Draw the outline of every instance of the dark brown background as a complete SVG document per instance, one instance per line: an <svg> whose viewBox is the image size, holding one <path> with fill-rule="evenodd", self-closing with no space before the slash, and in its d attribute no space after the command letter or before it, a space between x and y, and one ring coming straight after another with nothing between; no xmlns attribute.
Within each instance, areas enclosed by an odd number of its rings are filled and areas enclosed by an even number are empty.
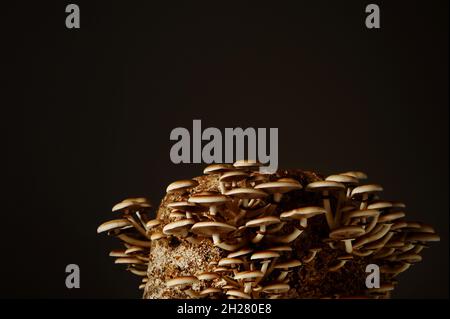
<svg viewBox="0 0 450 319"><path fill-rule="evenodd" d="M360 168L385 187L385 198L406 201L410 218L433 223L443 241L424 253L424 262L402 275L395 296L399 298L448 298L448 1L409 1L380 2L382 30L367 30L364 25L366 1L295 1L296 5L229 2L157 6L148 1L73 1L81 7L81 30L65 29L65 1L34 1L2 4L1 33L2 115L1 119L2 175L2 214L0 278L0 297L89 298L138 298L137 279L113 264L106 251L116 245L112 239L96 235L96 225L112 216L109 208L124 197L148 195L156 205L169 181L199 174L203 165L173 165L169 158L169 133L176 126L192 127L192 119L202 119L204 127L278 127L280 134L280 167L298 167L328 173ZM65 289L65 264L78 263L81 268L81 290Z"/></svg>

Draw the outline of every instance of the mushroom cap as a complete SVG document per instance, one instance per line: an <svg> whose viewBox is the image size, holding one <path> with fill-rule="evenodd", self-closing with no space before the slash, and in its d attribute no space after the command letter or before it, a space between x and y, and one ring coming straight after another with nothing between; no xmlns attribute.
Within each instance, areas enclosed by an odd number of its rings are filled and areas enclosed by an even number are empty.
<svg viewBox="0 0 450 319"><path fill-rule="evenodd" d="M229 182L236 182L247 179L249 176L246 172L240 171L228 171L230 172L226 172L220 176L219 181L222 182L228 183Z"/></svg>
<svg viewBox="0 0 450 319"><path fill-rule="evenodd" d="M388 201L376 201L371 203L366 207L369 209L377 209L381 210L382 209L389 208L393 207L393 206L392 202Z"/></svg>
<svg viewBox="0 0 450 319"><path fill-rule="evenodd" d="M235 198L250 199L255 199L262 198L267 196L269 195L265 192L261 190L250 188L235 188L225 192L225 195L230 196L237 197Z"/></svg>
<svg viewBox="0 0 450 319"><path fill-rule="evenodd" d="M227 164L221 163L219 164L212 164L206 167L203 172L205 174L218 174L233 170L234 170L234 166L230 164Z"/></svg>
<svg viewBox="0 0 450 319"><path fill-rule="evenodd" d="M221 289L217 288L210 287L205 289L200 292L200 295L205 295L217 293L221 293L222 291Z"/></svg>
<svg viewBox="0 0 450 319"><path fill-rule="evenodd" d="M364 234L366 232L365 231L362 227L358 226L345 226L337 228L329 233L329 237L333 239L350 239L358 237Z"/></svg>
<svg viewBox="0 0 450 319"><path fill-rule="evenodd" d="M150 229L157 226L161 224L161 221L158 219L151 219L153 220L149 220L146 224L146 228L149 229Z"/></svg>
<svg viewBox="0 0 450 319"><path fill-rule="evenodd" d="M315 182L309 183L306 187L307 192L308 191L332 191L345 189L345 185L341 183L332 181L317 181Z"/></svg>
<svg viewBox="0 0 450 319"><path fill-rule="evenodd" d="M238 169L254 169L259 167L263 164L255 160L238 160L234 162L233 166Z"/></svg>
<svg viewBox="0 0 450 319"><path fill-rule="evenodd" d="M379 223L388 222L399 219L405 217L405 213L400 211L398 212L393 212L381 215L378 220Z"/></svg>
<svg viewBox="0 0 450 319"><path fill-rule="evenodd" d="M422 257L418 254L406 252L400 255L396 256L395 260L398 261L404 261L410 263L416 263L422 261Z"/></svg>
<svg viewBox="0 0 450 319"><path fill-rule="evenodd" d="M291 251L294 249L291 246L287 245L279 245L281 246L276 246L268 248L267 249L267 250L274 251L282 252L283 251Z"/></svg>
<svg viewBox="0 0 450 319"><path fill-rule="evenodd" d="M184 190L198 186L199 183L195 180L189 179L191 180L181 180L173 182L167 186L166 191L168 193L173 193L175 192Z"/></svg>
<svg viewBox="0 0 450 319"><path fill-rule="evenodd" d="M115 264L143 264L143 261L137 258L131 257L120 257L115 260Z"/></svg>
<svg viewBox="0 0 450 319"><path fill-rule="evenodd" d="M199 193L193 195L189 197L188 202L206 206L218 205L223 204L231 200L230 199L230 198L224 195L217 193Z"/></svg>
<svg viewBox="0 0 450 319"><path fill-rule="evenodd" d="M243 262L243 260L238 258L230 258L226 257L219 260L218 265L219 266L234 265L238 264L242 264Z"/></svg>
<svg viewBox="0 0 450 319"><path fill-rule="evenodd" d="M173 211L169 213L169 218L175 218L186 217L186 213L181 210L178 210L177 209L173 210Z"/></svg>
<svg viewBox="0 0 450 319"><path fill-rule="evenodd" d="M352 218L370 217L374 217L380 214L380 211L375 209L367 209L363 210L357 210L349 211L345 213L346 217L351 219Z"/></svg>
<svg viewBox="0 0 450 319"><path fill-rule="evenodd" d="M270 225L280 223L280 219L278 217L272 216L267 216L258 218L248 221L245 225L247 227L257 227Z"/></svg>
<svg viewBox="0 0 450 319"><path fill-rule="evenodd" d="M275 264L274 268L277 269L285 269L290 268L297 267L302 265L302 262L296 259L292 259L287 261Z"/></svg>
<svg viewBox="0 0 450 319"><path fill-rule="evenodd" d="M147 207L145 208L151 207L150 203L149 202L146 198L141 197L139 198L129 198L122 201L113 206L112 211L113 212L120 212L128 208L134 208Z"/></svg>
<svg viewBox="0 0 450 319"><path fill-rule="evenodd" d="M219 275L213 272L204 272L197 275L195 276L200 280L211 280L219 278Z"/></svg>
<svg viewBox="0 0 450 319"><path fill-rule="evenodd" d="M226 293L226 295L233 296L245 299L251 299L251 296L239 290L233 289L232 290L228 290Z"/></svg>
<svg viewBox="0 0 450 319"><path fill-rule="evenodd" d="M422 232L413 232L415 233L408 234L406 238L407 238L408 241L412 241L429 242L435 242L440 241L440 236L436 234L432 233Z"/></svg>
<svg viewBox="0 0 450 319"><path fill-rule="evenodd" d="M110 231L116 229L120 229L131 225L131 223L126 219L115 219L102 223L97 229L97 233L100 233Z"/></svg>
<svg viewBox="0 0 450 319"><path fill-rule="evenodd" d="M383 189L380 185L374 184L366 184L368 185L363 185L355 187L352 191L351 193L351 197L358 196L356 195L368 194L372 193L379 192L383 191Z"/></svg>
<svg viewBox="0 0 450 319"><path fill-rule="evenodd" d="M247 271L239 272L234 275L234 279L237 280L249 279L253 279L264 276L264 273L258 270L254 270L252 271Z"/></svg>
<svg viewBox="0 0 450 319"><path fill-rule="evenodd" d="M250 259L252 260L263 259L275 258L280 257L280 254L277 252L269 250L261 250L263 251L259 251L252 254Z"/></svg>
<svg viewBox="0 0 450 319"><path fill-rule="evenodd" d="M358 171L349 171L347 172L342 173L339 175L347 175L359 179L357 180L366 179L369 177L364 172Z"/></svg>
<svg viewBox="0 0 450 319"><path fill-rule="evenodd" d="M303 188L303 187L298 181L291 179L293 180L288 180L284 179L286 180L278 180L278 181L262 183L255 186L255 189L260 189L265 191L269 193L285 193L294 190L298 190Z"/></svg>
<svg viewBox="0 0 450 319"><path fill-rule="evenodd" d="M253 249L248 248L244 248L244 249L239 250L235 252L230 253L227 257L229 258L233 258L243 256L249 254L253 252Z"/></svg>
<svg viewBox="0 0 450 319"><path fill-rule="evenodd" d="M128 256L125 251L126 250L112 250L111 252L110 250L109 256L112 257L128 257Z"/></svg>
<svg viewBox="0 0 450 319"><path fill-rule="evenodd" d="M166 282L166 286L168 287L181 286L179 285L193 284L198 282L199 281L196 277L192 276L182 276L171 279Z"/></svg>
<svg viewBox="0 0 450 319"><path fill-rule="evenodd" d="M313 216L326 213L326 211L324 208L316 206L310 206L306 207L296 208L295 209L285 212L284 212L279 216L283 219L296 219L313 217Z"/></svg>
<svg viewBox="0 0 450 319"><path fill-rule="evenodd" d="M199 206L194 203L186 201L180 201L176 202L172 202L168 204L167 205L168 208L175 209L183 211L197 211L201 208Z"/></svg>
<svg viewBox="0 0 450 319"><path fill-rule="evenodd" d="M174 235L182 233L185 233L195 222L191 219L184 219L176 221L166 224L163 229L163 233L167 235Z"/></svg>
<svg viewBox="0 0 450 319"><path fill-rule="evenodd" d="M210 236L214 234L222 234L230 232L236 230L236 227L225 223L219 222L210 221L208 222L200 222L196 223L192 226L191 231L197 234L201 235Z"/></svg>
<svg viewBox="0 0 450 319"><path fill-rule="evenodd" d="M271 284L263 287L262 290L264 292L282 291L286 291L290 289L290 287L288 284L280 283L274 283L276 284Z"/></svg>
<svg viewBox="0 0 450 319"><path fill-rule="evenodd" d="M355 177L348 175L338 174L336 175L332 175L328 176L325 180L327 181L331 181L341 183L345 185L357 185L359 182L359 180Z"/></svg>

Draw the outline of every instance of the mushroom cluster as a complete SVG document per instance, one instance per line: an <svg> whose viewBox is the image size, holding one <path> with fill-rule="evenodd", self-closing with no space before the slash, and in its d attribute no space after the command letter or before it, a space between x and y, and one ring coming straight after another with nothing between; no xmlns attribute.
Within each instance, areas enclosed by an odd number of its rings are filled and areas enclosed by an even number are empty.
<svg viewBox="0 0 450 319"><path fill-rule="evenodd" d="M155 220L149 217L151 205L143 198L128 199L114 206L113 211L121 214L120 218L99 225L98 232L105 232L120 239L126 247L122 250L111 252L117 263L128 265L128 271L144 278L139 288L145 289L144 297L152 298L264 298L387 298L397 283L396 276L423 259L419 253L431 242L440 240L431 225L405 220L405 204L398 202L379 199L379 193L383 190L380 185L365 183L366 173L352 171L323 177L315 173L296 170L280 170L274 174L259 173L261 164L255 161L241 160L232 164L214 164L205 168L204 175L193 179L176 181L169 184ZM378 264L383 280L379 288L365 288L365 266L369 264ZM184 250L203 251L194 258L178 255L169 260L173 245L182 246ZM164 263L156 265L156 254L163 249ZM174 267L178 260L190 258L193 263Z"/></svg>

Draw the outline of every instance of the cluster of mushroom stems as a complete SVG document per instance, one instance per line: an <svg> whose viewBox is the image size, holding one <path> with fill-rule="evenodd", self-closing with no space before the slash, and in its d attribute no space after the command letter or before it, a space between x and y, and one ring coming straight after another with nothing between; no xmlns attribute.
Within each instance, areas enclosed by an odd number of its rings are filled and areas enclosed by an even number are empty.
<svg viewBox="0 0 450 319"><path fill-rule="evenodd" d="M207 270L173 278L164 283L170 289L180 289L193 298L281 298L288 295L291 286L289 273L316 259L326 245L339 252L337 258L328 268L329 273L339 271L355 258L366 257L377 262L382 272L393 278L421 260L420 251L433 241L438 241L439 237L431 226L418 222L405 222L405 205L399 202L382 200L377 196L383 189L379 185L362 183L367 177L363 172L352 171L337 174L303 185L296 178L260 173L261 164L255 161L244 160L229 164L213 164L205 168L204 173L217 177L217 189L197 191L198 180L181 180L171 183L166 190L168 194L178 194L184 200L167 203L170 213L167 219L149 219L151 204L144 198L127 199L114 206L112 211L121 213L121 218L104 223L98 228L98 232L105 232L120 239L125 249L109 253L120 264L127 264L129 271L144 278L140 288L145 288L147 266L151 242L173 236L194 244L208 239L223 252L224 258L210 264ZM294 245L308 226L310 218L324 218L329 231L327 237L301 254L294 254ZM299 205L295 208L285 211L280 206L286 196L295 196L303 192L314 194L318 198L314 205ZM379 297L394 289L395 279L382 283L380 288L371 289L365 293L371 297ZM197 285L203 289L193 289Z"/></svg>

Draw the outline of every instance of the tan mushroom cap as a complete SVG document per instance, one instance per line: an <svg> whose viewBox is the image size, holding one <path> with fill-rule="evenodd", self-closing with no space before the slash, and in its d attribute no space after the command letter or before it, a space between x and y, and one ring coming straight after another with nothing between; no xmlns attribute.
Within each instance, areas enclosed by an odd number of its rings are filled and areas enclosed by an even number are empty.
<svg viewBox="0 0 450 319"><path fill-rule="evenodd" d="M247 255L253 252L253 249L249 248L246 248L239 250L235 252L230 253L227 257L229 258L233 258L242 256Z"/></svg>
<svg viewBox="0 0 450 319"><path fill-rule="evenodd" d="M295 208L295 209L285 212L284 212L279 216L283 219L298 219L307 217L311 217L317 215L326 213L326 211L324 208L317 206L309 206L307 207Z"/></svg>
<svg viewBox="0 0 450 319"><path fill-rule="evenodd" d="M149 220L146 224L146 228L149 229L150 229L157 226L161 224L161 221L157 219L151 219L153 220Z"/></svg>
<svg viewBox="0 0 450 319"><path fill-rule="evenodd" d="M429 242L435 242L440 241L440 236L436 234L432 233L422 232L424 233L417 232L413 232L415 233L408 234L407 237L406 237L408 241L412 241Z"/></svg>
<svg viewBox="0 0 450 319"><path fill-rule="evenodd" d="M205 295L218 293L222 293L222 290L218 288L210 287L205 289L200 292L200 295Z"/></svg>
<svg viewBox="0 0 450 319"><path fill-rule="evenodd" d="M131 257L120 257L115 260L115 264L142 264L145 263L141 260L137 258Z"/></svg>
<svg viewBox="0 0 450 319"><path fill-rule="evenodd" d="M199 281L196 277L192 276L182 276L171 279L166 282L166 286L169 287L173 287L182 285L193 284L198 282Z"/></svg>
<svg viewBox="0 0 450 319"><path fill-rule="evenodd" d="M272 292L276 291L278 292L282 291L286 291L290 289L290 287L288 284L280 283L274 283L276 284L271 284L263 287L262 290L264 292Z"/></svg>
<svg viewBox="0 0 450 319"><path fill-rule="evenodd" d="M285 269L290 268L297 267L302 265L302 262L296 259L292 259L287 261L275 264L274 268L277 269Z"/></svg>
<svg viewBox="0 0 450 319"><path fill-rule="evenodd" d="M168 208L180 210L184 211L197 210L199 207L194 203L186 201L181 201L177 202L172 202L167 205Z"/></svg>
<svg viewBox="0 0 450 319"><path fill-rule="evenodd" d="M218 263L218 266L222 266L235 265L244 263L245 262L241 259L237 258L230 258L226 257L221 259L220 259Z"/></svg>
<svg viewBox="0 0 450 319"><path fill-rule="evenodd" d="M337 175L332 175L328 176L325 180L327 181L331 181L341 183L347 185L355 185L359 183L359 180L355 177L348 175L339 174Z"/></svg>
<svg viewBox="0 0 450 319"><path fill-rule="evenodd" d="M290 191L302 189L303 187L298 181L294 180L278 180L278 181L262 183L255 186L255 189L260 189L265 191L269 193L283 193L290 192Z"/></svg>
<svg viewBox="0 0 450 319"><path fill-rule="evenodd" d="M401 254L396 256L395 259L397 261L404 261L410 263L416 263L422 261L422 257L418 254L406 252L406 253Z"/></svg>
<svg viewBox="0 0 450 319"><path fill-rule="evenodd" d="M261 277L265 276L264 275L264 273L258 270L255 270L251 271L247 271L239 272L234 275L234 279L237 280L253 279Z"/></svg>
<svg viewBox="0 0 450 319"><path fill-rule="evenodd" d="M151 240L154 241L152 240L157 240L165 237L166 235L162 232L159 231L152 233L150 237Z"/></svg>
<svg viewBox="0 0 450 319"><path fill-rule="evenodd" d="M230 196L237 197L235 198L250 199L254 199L263 198L269 195L265 192L261 190L250 188L235 188L225 192L225 195Z"/></svg>
<svg viewBox="0 0 450 319"><path fill-rule="evenodd" d="M232 200L228 197L224 195L212 193L199 193L193 195L189 197L188 202L206 206L217 205L223 204Z"/></svg>
<svg viewBox="0 0 450 319"><path fill-rule="evenodd" d="M358 226L345 226L338 228L330 232L329 237L333 239L349 239L358 237L364 234L366 232L365 231L362 227Z"/></svg>
<svg viewBox="0 0 450 319"><path fill-rule="evenodd" d="M393 207L393 206L392 202L388 201L376 201L371 203L366 207L369 209L378 209L380 210Z"/></svg>
<svg viewBox="0 0 450 319"><path fill-rule="evenodd" d="M173 182L167 186L166 191L166 193L174 193L179 191L183 191L188 189L191 188L198 186L199 183L195 180L189 179L191 180L181 180Z"/></svg>
<svg viewBox="0 0 450 319"><path fill-rule="evenodd" d="M252 260L263 259L267 259L280 257L280 254L277 252L269 250L262 250L264 251L259 251L252 254L250 259Z"/></svg>
<svg viewBox="0 0 450 319"><path fill-rule="evenodd" d="M197 275L195 276L200 280L211 280L219 278L219 275L213 272L204 272Z"/></svg>
<svg viewBox="0 0 450 319"><path fill-rule="evenodd" d="M372 193L379 192L383 191L383 189L380 185L374 184L366 184L368 185L363 185L355 187L352 191L351 193L351 197L358 196L356 195L368 194Z"/></svg>
<svg viewBox="0 0 450 319"><path fill-rule="evenodd" d="M235 169L233 165L229 164L211 164L204 169L203 173L206 174L218 174L233 170Z"/></svg>
<svg viewBox="0 0 450 319"><path fill-rule="evenodd" d="M234 162L233 166L238 169L252 169L257 168L263 165L263 164L258 161L254 160L238 160Z"/></svg>
<svg viewBox="0 0 450 319"><path fill-rule="evenodd" d="M122 211L128 208L138 208L143 207L147 208L151 206L149 202L146 198L141 197L139 198L130 198L126 199L119 203L113 206L112 211L113 212L117 212Z"/></svg>
<svg viewBox="0 0 450 319"><path fill-rule="evenodd" d="M381 215L378 220L379 223L388 222L392 221L405 217L405 213L400 211L398 212L394 212Z"/></svg>
<svg viewBox="0 0 450 319"><path fill-rule="evenodd" d="M226 295L232 296L244 299L251 299L251 296L247 294L242 291L233 289L234 290L228 290L226 293Z"/></svg>
<svg viewBox="0 0 450 319"><path fill-rule="evenodd" d="M358 171L349 171L339 174L341 175L345 175L353 177L359 179L357 180L366 179L369 177L364 172Z"/></svg>
<svg viewBox="0 0 450 319"><path fill-rule="evenodd" d="M247 179L249 176L250 175L245 172L241 171L231 171L223 173L219 179L220 182L225 183L238 182Z"/></svg>
<svg viewBox="0 0 450 319"><path fill-rule="evenodd" d="M186 234L188 230L195 222L191 219L183 219L177 221L166 224L163 229L163 233L167 235Z"/></svg>
<svg viewBox="0 0 450 319"><path fill-rule="evenodd" d="M380 214L380 211L375 209L366 209L364 210L357 210L349 211L345 213L346 218L350 218L349 219L353 218L370 217L374 217Z"/></svg>
<svg viewBox="0 0 450 319"><path fill-rule="evenodd" d="M345 189L345 185L341 183L337 182L329 181L317 181L315 182L309 183L306 187L307 192L308 191L331 191Z"/></svg>
<svg viewBox="0 0 450 319"><path fill-rule="evenodd" d="M132 254L138 252L140 252L146 250L142 247L136 246L131 246L131 247L126 249L125 252L127 254Z"/></svg>
<svg viewBox="0 0 450 319"><path fill-rule="evenodd" d="M274 224L280 223L280 219L278 217L272 216L267 216L258 218L248 221L245 225L247 227L255 227L266 226Z"/></svg>
<svg viewBox="0 0 450 319"><path fill-rule="evenodd" d="M112 220L102 223L97 229L97 233L100 233L110 231L116 229L120 229L131 225L131 223L126 219L114 219L116 220Z"/></svg>
<svg viewBox="0 0 450 319"><path fill-rule="evenodd" d="M128 256L125 251L126 250L112 250L111 252L110 250L109 256L114 257L128 257Z"/></svg>
<svg viewBox="0 0 450 319"><path fill-rule="evenodd" d="M197 234L207 236L211 236L214 234L222 234L230 232L236 230L236 227L225 223L219 222L209 221L211 222L200 222L196 223L192 226L191 231Z"/></svg>
<svg viewBox="0 0 450 319"><path fill-rule="evenodd" d="M279 245L281 246L276 246L267 248L267 250L282 252L285 251L291 251L294 249L291 246L287 245Z"/></svg>

